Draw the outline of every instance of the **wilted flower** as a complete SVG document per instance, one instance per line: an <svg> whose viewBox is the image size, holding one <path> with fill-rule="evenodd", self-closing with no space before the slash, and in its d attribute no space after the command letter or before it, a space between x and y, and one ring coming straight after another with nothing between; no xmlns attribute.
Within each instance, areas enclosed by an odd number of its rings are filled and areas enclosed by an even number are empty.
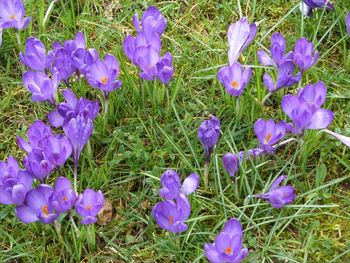
<svg viewBox="0 0 350 263"><path fill-rule="evenodd" d="M301 74L299 71L295 76L294 74L293 76L295 67L292 61L288 60L287 60L281 64L277 67L277 80L275 83L271 76L268 72L265 73L263 78L265 86L267 87L270 93L272 93L278 90L283 88L292 86L299 82L301 78Z"/></svg>
<svg viewBox="0 0 350 263"><path fill-rule="evenodd" d="M62 94L66 101L61 103L57 105L57 109L52 111L48 115L48 119L51 125L55 127L59 127L67 125L71 119L81 115L94 121L97 116L99 112L99 105L98 101L91 101L82 97L78 99L72 90L65 89L62 90Z"/></svg>
<svg viewBox="0 0 350 263"><path fill-rule="evenodd" d="M313 43L309 41L305 38L300 38L297 42L294 49L293 55L293 59L294 63L298 66L301 72L303 72L314 65L317 61L319 57L319 52L315 52L314 49Z"/></svg>
<svg viewBox="0 0 350 263"><path fill-rule="evenodd" d="M224 262L231 263L238 263L244 260L248 253L248 248L242 248L242 239L243 235L241 223L236 219L229 219L223 229L215 239L214 244L206 243L204 247L205 254L208 260L213 263L219 263Z"/></svg>
<svg viewBox="0 0 350 263"><path fill-rule="evenodd" d="M74 190L72 188L70 181L65 177L59 177L56 182L54 187L54 191L50 199L53 208L60 213L65 212L69 210L74 206L76 199L76 194Z"/></svg>
<svg viewBox="0 0 350 263"><path fill-rule="evenodd" d="M345 136L334 132L326 129L324 130L323 131L331 135L347 146L350 147L350 137Z"/></svg>
<svg viewBox="0 0 350 263"><path fill-rule="evenodd" d="M248 24L248 18L244 17L229 27L228 32L229 52L228 50L229 64L231 65L237 61L239 57L239 56L242 52L250 43L254 38L257 32L257 28L255 23Z"/></svg>
<svg viewBox="0 0 350 263"><path fill-rule="evenodd" d="M198 137L201 141L204 147L206 154L206 163L209 163L210 157L211 154L219 138L220 134L220 120L215 117L216 116L212 116L207 120L203 121L198 130Z"/></svg>
<svg viewBox="0 0 350 263"><path fill-rule="evenodd" d="M191 210L191 206L186 196L180 193L174 201L168 200L159 202L154 206L152 210L152 214L156 221L159 226L163 229L176 233L187 231L188 226L183 222L189 218Z"/></svg>
<svg viewBox="0 0 350 263"><path fill-rule="evenodd" d="M294 187L290 185L284 186L280 186L281 182L285 180L286 176L282 175L282 176L278 177L272 184L268 192L264 194L255 195L255 197L267 200L274 208L281 208L288 204L292 203L296 197L295 191Z"/></svg>
<svg viewBox="0 0 350 263"><path fill-rule="evenodd" d="M54 57L54 53L50 50L46 55L46 51L45 47L42 42L38 39L33 37L29 37L26 41L26 45L25 47L26 51L24 55L21 51L19 57L22 63L26 66L34 70L43 72L48 68L49 68L53 61Z"/></svg>
<svg viewBox="0 0 350 263"><path fill-rule="evenodd" d="M25 14L25 10L24 5L21 0L3 0L1 1L0 2L0 28L15 28L21 30L22 30L27 27L29 23L31 18L30 17L24 18Z"/></svg>
<svg viewBox="0 0 350 263"><path fill-rule="evenodd" d="M160 196L166 199L175 199L181 194L187 195L192 193L198 188L199 182L199 178L197 174L193 173L186 178L181 187L179 175L173 170L167 170L162 174L161 181L162 187L159 192Z"/></svg>
<svg viewBox="0 0 350 263"><path fill-rule="evenodd" d="M39 144L40 148L41 148L45 155L45 158L52 164L58 167L59 167L63 166L66 161L71 155L72 151L72 147L70 143L66 137L61 135L57 135L55 136L51 135L41 140Z"/></svg>
<svg viewBox="0 0 350 263"><path fill-rule="evenodd" d="M53 105L55 105L55 99L54 97L58 87L59 83L59 77L58 72L54 72L51 79L48 76L41 72L36 72L28 71L23 74L22 82L25 86L32 94L32 100L35 102L49 101Z"/></svg>
<svg viewBox="0 0 350 263"><path fill-rule="evenodd" d="M289 95L284 96L282 100L282 108L285 113L292 119L294 124L299 130L312 129L323 129L329 126L333 119L333 115L332 111L321 108L321 107L325 100L325 96L326 88L322 82L319 82L314 85L308 85L303 89L298 91L297 96Z"/></svg>
<svg viewBox="0 0 350 263"><path fill-rule="evenodd" d="M36 188L30 191L27 195L25 202L25 204L20 206L16 207L16 215L22 222L27 223L31 223L39 220L46 224L49 224L53 222L58 218L59 214L55 212L50 202L50 199L54 190L49 185L41 184Z"/></svg>
<svg viewBox="0 0 350 263"><path fill-rule="evenodd" d="M97 217L96 217L103 206L104 204L104 196L102 192L100 191L95 192L94 190L90 189L86 189L83 193L78 196L75 204L76 212L83 218L80 222L80 223L85 224L91 224L96 222L97 221Z"/></svg>
<svg viewBox="0 0 350 263"><path fill-rule="evenodd" d="M282 139L283 139L286 133L286 130L285 125L283 121L276 123L272 119L268 120L259 119L255 122L254 126L254 130L257 137L260 143L260 148L269 153L273 153L275 150L272 146L277 143Z"/></svg>
<svg viewBox="0 0 350 263"><path fill-rule="evenodd" d="M224 86L227 92L232 96L240 96L249 82L251 78L252 73L250 68L249 67L244 70L243 70L242 66L238 63L234 63L230 66L225 66L220 69L217 74L217 78Z"/></svg>
<svg viewBox="0 0 350 263"><path fill-rule="evenodd" d="M25 199L27 192L31 190L33 181L33 177L26 171L20 169L18 163L14 157L10 156L6 162L0 161L0 203L8 205L13 204L22 205Z"/></svg>
<svg viewBox="0 0 350 263"><path fill-rule="evenodd" d="M234 177L235 173L239 170L239 160L236 154L228 153L227 153L223 155L222 162L225 169L231 177Z"/></svg>

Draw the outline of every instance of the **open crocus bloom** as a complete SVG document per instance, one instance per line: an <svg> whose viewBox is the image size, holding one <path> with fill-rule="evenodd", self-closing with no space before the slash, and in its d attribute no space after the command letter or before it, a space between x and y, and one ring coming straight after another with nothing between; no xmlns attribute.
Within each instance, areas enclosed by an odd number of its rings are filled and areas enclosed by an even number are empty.
<svg viewBox="0 0 350 263"><path fill-rule="evenodd" d="M72 188L70 181L67 178L63 177L59 177L56 182L54 187L54 191L51 197L51 203L54 209L60 213L65 212L69 210L74 206L76 199L76 194Z"/></svg>
<svg viewBox="0 0 350 263"><path fill-rule="evenodd" d="M279 177L278 177L272 184L268 192L264 194L255 195L255 197L267 200L274 208L281 208L288 204L292 203L296 197L295 191L294 187L290 185L284 186L280 186L281 182L287 177L283 175Z"/></svg>
<svg viewBox="0 0 350 263"><path fill-rule="evenodd" d="M45 157L49 162L58 167L63 166L66 161L70 156L72 152L72 147L70 143L67 138L63 135L57 135L55 136L51 135L41 140L39 144L41 148L45 155Z"/></svg>
<svg viewBox="0 0 350 263"><path fill-rule="evenodd" d="M34 177L41 181L42 181L51 174L55 167L52 163L47 160L45 155L43 151L38 148L36 148L27 154L23 160L23 164L28 172Z"/></svg>
<svg viewBox="0 0 350 263"><path fill-rule="evenodd" d="M217 78L222 84L225 88L228 93L232 96L240 96L249 82L251 78L252 73L250 68L249 67L244 70L243 70L242 66L238 63L234 63L230 66L225 66L220 69L217 74Z"/></svg>
<svg viewBox="0 0 350 263"><path fill-rule="evenodd" d="M181 194L187 195L192 193L198 188L199 182L199 178L197 174L193 173L186 178L181 187L180 179L179 175L173 170L167 170L162 174L161 181L162 187L159 192L160 196L166 199L175 199Z"/></svg>
<svg viewBox="0 0 350 263"><path fill-rule="evenodd" d="M23 4L21 0L2 0L4 1L0 1L0 28L15 28L21 30L22 30L27 27L29 23L31 18L30 17L24 18L25 12L24 4Z"/></svg>
<svg viewBox="0 0 350 263"><path fill-rule="evenodd" d="M188 227L184 222L190 215L191 210L191 206L186 196L182 194L179 194L174 201L168 200L159 202L154 206L152 210L152 214L156 221L159 226L163 229L176 233L178 233L186 231Z"/></svg>
<svg viewBox="0 0 350 263"><path fill-rule="evenodd" d="M260 143L259 147L267 152L272 153L276 150L272 146L277 143L282 139L283 139L286 133L286 130L284 122L280 122L276 123L272 120L266 120L260 119L255 122L254 126L254 130L257 137Z"/></svg>
<svg viewBox="0 0 350 263"><path fill-rule="evenodd" d="M51 196L54 190L49 185L41 184L36 188L30 191L27 195L24 205L18 206L16 209L16 215L22 222L27 223L31 223L39 220L44 223L49 224L53 222L58 218L59 214L55 212L50 202Z"/></svg>
<svg viewBox="0 0 350 263"><path fill-rule="evenodd" d="M219 138L220 134L220 120L214 116L211 116L210 119L203 121L199 127L198 132L198 137L201 141L205 149L206 155L206 162L208 163L210 159L210 156Z"/></svg>
<svg viewBox="0 0 350 263"><path fill-rule="evenodd" d="M76 208L76 212L83 218L80 222L83 224L91 224L97 221L96 217L102 208L104 204L104 197L102 192L100 191L95 192L94 190L90 189L86 189L83 193L78 196L77 199L75 206Z"/></svg>
<svg viewBox="0 0 350 263"><path fill-rule="evenodd" d="M226 263L224 262L233 263L238 263L244 260L248 253L248 248L242 248L242 238L243 234L242 231L242 227L240 223L237 219L230 219L225 225L223 229L215 239L214 244L206 243L204 247L205 254L208 260L213 263Z"/></svg>
<svg viewBox="0 0 350 263"><path fill-rule="evenodd" d="M229 52L228 50L229 64L231 65L237 61L240 55L245 48L251 43L255 36L257 32L257 28L255 23L248 24L248 18L244 17L229 27L228 32Z"/></svg>

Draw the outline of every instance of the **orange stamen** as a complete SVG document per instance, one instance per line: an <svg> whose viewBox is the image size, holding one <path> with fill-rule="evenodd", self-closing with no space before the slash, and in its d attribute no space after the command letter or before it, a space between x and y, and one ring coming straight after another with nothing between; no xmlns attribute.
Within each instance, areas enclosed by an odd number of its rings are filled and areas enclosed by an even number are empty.
<svg viewBox="0 0 350 263"><path fill-rule="evenodd" d="M86 210L90 211L92 208L92 206L90 205L86 205L85 209L86 207Z"/></svg>
<svg viewBox="0 0 350 263"><path fill-rule="evenodd" d="M100 81L101 83L105 85L106 85L108 81L108 77L104 76L100 79Z"/></svg>
<svg viewBox="0 0 350 263"><path fill-rule="evenodd" d="M267 133L265 139L265 143L269 143L272 137L272 134L271 133Z"/></svg>
<svg viewBox="0 0 350 263"><path fill-rule="evenodd" d="M47 217L49 215L48 206L49 205L45 205L41 207L41 210L44 215L44 217Z"/></svg>
<svg viewBox="0 0 350 263"><path fill-rule="evenodd" d="M13 14L9 17L11 20L15 19L15 15Z"/></svg>
<svg viewBox="0 0 350 263"><path fill-rule="evenodd" d="M66 197L65 195L63 198L63 201L67 201L68 199L67 195Z"/></svg>
<svg viewBox="0 0 350 263"><path fill-rule="evenodd" d="M238 82L234 81L233 82L232 80L231 85L234 89L238 89L239 87Z"/></svg>
<svg viewBox="0 0 350 263"><path fill-rule="evenodd" d="M169 216L168 219L169 224L173 224L174 222L174 217L173 216Z"/></svg>
<svg viewBox="0 0 350 263"><path fill-rule="evenodd" d="M226 247L225 252L225 254L230 255L232 254L232 250L231 247Z"/></svg>

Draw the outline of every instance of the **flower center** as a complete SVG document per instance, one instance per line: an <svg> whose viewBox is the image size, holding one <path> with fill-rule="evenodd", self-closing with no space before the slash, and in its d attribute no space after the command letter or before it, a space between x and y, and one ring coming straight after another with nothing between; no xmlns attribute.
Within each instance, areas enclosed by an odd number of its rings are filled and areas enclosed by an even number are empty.
<svg viewBox="0 0 350 263"><path fill-rule="evenodd" d="M232 254L232 250L231 247L227 246L229 247L226 247L225 252L225 254L230 255Z"/></svg>
<svg viewBox="0 0 350 263"><path fill-rule="evenodd" d="M85 209L86 207L86 210L90 211L92 208L92 206L90 205L86 205Z"/></svg>
<svg viewBox="0 0 350 263"><path fill-rule="evenodd" d="M41 210L44 215L42 216L47 217L48 217L49 213L48 209L48 205L43 205L41 208Z"/></svg>
<svg viewBox="0 0 350 263"><path fill-rule="evenodd" d="M68 199L67 195L66 197L65 195L63 198L63 201L67 201Z"/></svg>
<svg viewBox="0 0 350 263"><path fill-rule="evenodd" d="M12 20L15 19L15 15L13 14L11 15L10 16L9 18Z"/></svg>
<svg viewBox="0 0 350 263"><path fill-rule="evenodd" d="M168 219L169 224L173 224L174 222L174 217L173 216L169 216Z"/></svg>
<svg viewBox="0 0 350 263"><path fill-rule="evenodd" d="M100 81L101 83L105 85L106 85L108 81L108 77L104 76L100 79Z"/></svg>
<svg viewBox="0 0 350 263"><path fill-rule="evenodd" d="M231 85L234 89L238 89L239 87L238 82L234 81L233 82L232 80Z"/></svg>
<svg viewBox="0 0 350 263"><path fill-rule="evenodd" d="M148 64L147 71L148 71L152 69L153 67L153 65L151 63L149 66Z"/></svg>
<svg viewBox="0 0 350 263"><path fill-rule="evenodd" d="M265 138L265 142L266 144L269 143L272 137L272 135L270 132L266 134Z"/></svg>

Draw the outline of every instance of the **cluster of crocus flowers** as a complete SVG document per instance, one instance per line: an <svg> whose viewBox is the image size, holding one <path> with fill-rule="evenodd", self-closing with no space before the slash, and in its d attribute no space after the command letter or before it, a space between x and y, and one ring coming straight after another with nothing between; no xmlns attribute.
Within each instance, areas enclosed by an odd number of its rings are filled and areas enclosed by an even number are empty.
<svg viewBox="0 0 350 263"><path fill-rule="evenodd" d="M239 56L255 37L257 30L255 23L248 24L248 18L243 18L238 21L230 26L228 32L229 51L228 52L229 61L229 65L223 67L218 71L217 76L218 79L225 88L228 93L232 96L237 97L241 95L249 82L251 78L252 72L248 66L244 69L238 61Z"/></svg>
<svg viewBox="0 0 350 263"><path fill-rule="evenodd" d="M174 70L172 64L173 57L169 52L161 56L160 52L162 44L161 37L165 30L167 25L166 19L156 7L150 6L144 13L140 22L137 14L134 14L133 23L137 32L136 37L130 35L126 36L123 45L124 53L133 63L139 67L141 71L139 75L143 80L153 80L156 78L168 87L169 83L174 75Z"/></svg>
<svg viewBox="0 0 350 263"><path fill-rule="evenodd" d="M31 19L30 17L25 17L25 8L23 2L20 0L3 0L1 1L0 2L0 45L1 47L2 39L2 30L5 29L9 28L13 28L17 30L22 30L26 28L28 26Z"/></svg>
<svg viewBox="0 0 350 263"><path fill-rule="evenodd" d="M159 226L163 229L176 233L178 233L186 231L188 227L185 221L189 218L191 211L191 205L189 201L186 196L194 192L198 188L199 184L199 178L197 174L193 173L187 177L181 186L180 178L177 172L173 170L167 170L162 174L161 179L161 183L162 187L159 192L159 196L167 200L159 202L154 206L152 210L152 214L156 221Z"/></svg>
<svg viewBox="0 0 350 263"><path fill-rule="evenodd" d="M234 218L230 218L226 223L222 231L218 235L215 239L214 244L206 243L204 247L205 255L209 262L216 263L221 263L225 262L230 263L238 263L244 260L248 254L248 249L243 247L242 243L243 235L242 226L240 222Z"/></svg>

